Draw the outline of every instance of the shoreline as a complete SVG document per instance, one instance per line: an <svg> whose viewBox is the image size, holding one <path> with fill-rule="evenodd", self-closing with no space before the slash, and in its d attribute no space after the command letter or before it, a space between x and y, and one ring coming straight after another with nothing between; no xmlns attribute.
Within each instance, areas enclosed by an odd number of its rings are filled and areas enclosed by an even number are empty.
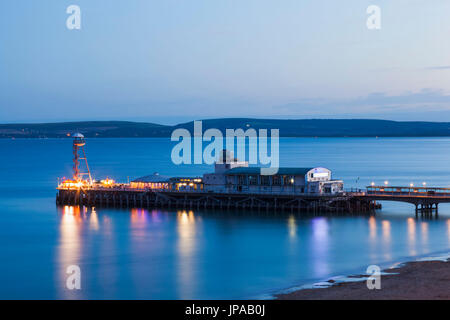
<svg viewBox="0 0 450 320"><path fill-rule="evenodd" d="M352 275L340 279L331 279L308 286L304 286L297 289L293 289L280 293L274 294L273 298L277 300L450 300L450 257L447 253L445 256L420 258L416 260L396 264L392 267L382 270L381 275L381 289L368 290L366 282L368 274Z"/></svg>

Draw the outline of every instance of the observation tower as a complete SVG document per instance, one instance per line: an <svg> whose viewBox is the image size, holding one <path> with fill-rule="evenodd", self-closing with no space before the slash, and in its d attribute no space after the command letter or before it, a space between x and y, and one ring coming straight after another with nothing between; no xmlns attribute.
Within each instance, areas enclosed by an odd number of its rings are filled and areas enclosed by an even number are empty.
<svg viewBox="0 0 450 320"><path fill-rule="evenodd" d="M74 173L73 178L75 181L79 181L88 180L91 185L93 182L88 164L84 147L86 143L83 134L79 133L72 134L73 140L73 169Z"/></svg>

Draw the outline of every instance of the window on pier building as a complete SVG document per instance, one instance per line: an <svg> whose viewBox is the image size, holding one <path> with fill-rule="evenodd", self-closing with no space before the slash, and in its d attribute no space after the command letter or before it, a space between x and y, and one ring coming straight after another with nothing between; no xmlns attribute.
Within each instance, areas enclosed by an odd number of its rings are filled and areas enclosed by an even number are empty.
<svg viewBox="0 0 450 320"><path fill-rule="evenodd" d="M277 175L273 175L275 176L272 176L272 185L279 186L281 185L281 180L282 182L281 176Z"/></svg>
<svg viewBox="0 0 450 320"><path fill-rule="evenodd" d="M254 175L249 175L248 177L249 185L258 185L258 176Z"/></svg>
<svg viewBox="0 0 450 320"><path fill-rule="evenodd" d="M238 185L246 185L246 176L244 175L240 175L236 176L238 177Z"/></svg>
<svg viewBox="0 0 450 320"><path fill-rule="evenodd" d="M290 186L288 185L294 185L295 180L294 176L289 176L285 175L287 176L283 176L283 179L284 185Z"/></svg>
<svg viewBox="0 0 450 320"><path fill-rule="evenodd" d="M270 180L268 175L263 175L261 176L260 177L261 181L261 185L265 186L269 186L270 184Z"/></svg>

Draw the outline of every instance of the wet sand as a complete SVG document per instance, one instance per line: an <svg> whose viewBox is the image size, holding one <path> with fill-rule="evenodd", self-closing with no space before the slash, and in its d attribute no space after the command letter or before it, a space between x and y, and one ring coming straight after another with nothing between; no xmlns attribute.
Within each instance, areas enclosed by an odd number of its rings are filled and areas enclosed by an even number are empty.
<svg viewBox="0 0 450 320"><path fill-rule="evenodd" d="M275 295L277 299L288 300L369 300L373 299L384 300L411 300L415 299L428 300L441 299L450 300L450 263L448 259L447 262L439 261L430 261L410 262L405 264L398 268L390 269L382 271L390 275L381 274L381 289L368 290L366 281L356 282L339 283L326 288L310 289L298 290L291 293Z"/></svg>

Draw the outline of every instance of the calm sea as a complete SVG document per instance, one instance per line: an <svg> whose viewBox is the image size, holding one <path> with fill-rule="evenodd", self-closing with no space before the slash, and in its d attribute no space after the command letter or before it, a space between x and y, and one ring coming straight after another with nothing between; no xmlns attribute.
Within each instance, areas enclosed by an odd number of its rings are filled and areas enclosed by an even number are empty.
<svg viewBox="0 0 450 320"><path fill-rule="evenodd" d="M261 215L239 212L143 210L139 209L130 210L58 208L55 204L57 177L71 176L71 141L63 139L33 140L0 140L0 298L39 299L234 299L257 298L294 286L311 283L335 276L364 272L370 264L388 265L397 262L450 251L450 206L441 205L439 219L415 219L412 205L387 203L375 217L310 217L294 215ZM363 187L373 182L382 183L387 179L391 185L427 184L431 186L450 187L450 138L351 138L333 139L293 138L280 141L281 165L303 167L324 166L333 170L334 178L343 178L347 187ZM167 139L89 139L86 147L89 163L96 179L108 177L124 181L155 172L167 175L200 175L213 169L206 165L178 166L171 164L170 154L173 144ZM80 265L82 288L76 292L66 289L66 268L71 265Z"/></svg>

